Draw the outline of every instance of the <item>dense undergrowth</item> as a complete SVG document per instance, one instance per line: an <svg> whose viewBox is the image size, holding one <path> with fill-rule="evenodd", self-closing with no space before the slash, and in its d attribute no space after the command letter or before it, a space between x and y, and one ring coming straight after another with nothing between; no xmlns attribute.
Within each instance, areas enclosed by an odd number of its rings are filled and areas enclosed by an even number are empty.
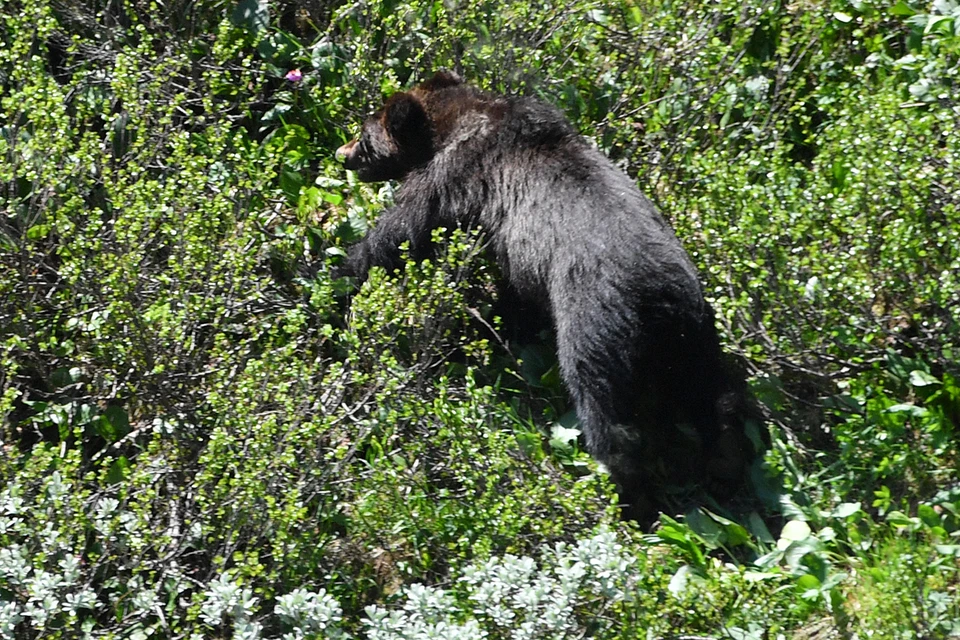
<svg viewBox="0 0 960 640"><path fill-rule="evenodd" d="M604 2L268 2L0 0L0 638L252 638L939 638L960 636L960 460L960 9L956 3L609 0ZM612 487L576 445L576 433L546 340L507 351L494 316L495 278L475 236L455 235L441 259L374 276L356 295L329 271L391 198L391 188L358 184L333 162L333 152L381 97L443 66L492 91L533 93L558 105L659 204L699 266L729 349L743 358L768 417L771 449L753 471L748 500L690 508L685 496L647 532L619 521Z"/></svg>

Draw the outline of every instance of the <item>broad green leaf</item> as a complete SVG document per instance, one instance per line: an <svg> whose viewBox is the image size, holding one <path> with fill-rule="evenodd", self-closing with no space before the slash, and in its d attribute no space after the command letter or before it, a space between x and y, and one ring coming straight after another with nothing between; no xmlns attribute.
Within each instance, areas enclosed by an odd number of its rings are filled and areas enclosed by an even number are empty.
<svg viewBox="0 0 960 640"><path fill-rule="evenodd" d="M269 3L265 0L241 0L231 15L231 22L236 26L244 28L255 33L260 33L264 31L268 28L270 19L269 8Z"/></svg>
<svg viewBox="0 0 960 640"><path fill-rule="evenodd" d="M794 542L803 540L809 537L811 533L811 529L806 522L798 520L791 520L784 526L777 544L779 549L784 549Z"/></svg>
<svg viewBox="0 0 960 640"><path fill-rule="evenodd" d="M566 427L560 424L554 424L551 430L551 439L557 441L566 443L575 442L579 436L581 432L579 429Z"/></svg>
<svg viewBox="0 0 960 640"><path fill-rule="evenodd" d="M885 413L902 413L907 414L913 417L923 417L929 415L929 410L910 403L904 403L891 406L885 409Z"/></svg>
<svg viewBox="0 0 960 640"><path fill-rule="evenodd" d="M890 10L893 15L900 16L911 16L917 13L915 10L908 5L903 1L903 0L899 0Z"/></svg>
<svg viewBox="0 0 960 640"><path fill-rule="evenodd" d="M909 375L909 381L912 386L921 387L932 385L937 385L941 384L940 380L925 371L919 370L912 370Z"/></svg>
<svg viewBox="0 0 960 640"><path fill-rule="evenodd" d="M861 502L849 502L847 503L843 503L837 506L832 513L833 517L842 518L847 518L861 511Z"/></svg>
<svg viewBox="0 0 960 640"><path fill-rule="evenodd" d="M685 591L690 579L694 574L693 568L688 565L682 565L677 571L670 580L668 585L668 589L673 595L678 595Z"/></svg>

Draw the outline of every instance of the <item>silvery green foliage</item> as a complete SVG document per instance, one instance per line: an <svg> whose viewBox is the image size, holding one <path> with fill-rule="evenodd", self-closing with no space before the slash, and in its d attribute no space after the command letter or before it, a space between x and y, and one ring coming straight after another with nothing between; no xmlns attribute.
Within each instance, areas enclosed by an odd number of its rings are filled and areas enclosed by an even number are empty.
<svg viewBox="0 0 960 640"><path fill-rule="evenodd" d="M348 637L338 628L342 618L342 610L338 602L322 589L318 593L302 589L296 589L290 593L277 598L274 614L293 630L281 636L281 640L299 640L322 637L333 640ZM263 637L263 625L253 620L258 611L258 600L249 588L242 588L225 574L207 586L200 618L210 627L219 627L226 618L232 622L233 639L256 640Z"/></svg>
<svg viewBox="0 0 960 640"><path fill-rule="evenodd" d="M336 627L342 619L342 610L338 602L322 589L317 593L302 589L296 589L289 594L279 597L274 611L285 622L293 627L293 631L283 636L283 640L299 640L309 637L322 637L332 639L347 637Z"/></svg>
<svg viewBox="0 0 960 640"><path fill-rule="evenodd" d="M35 630L41 631L57 618L75 619L79 611L100 608L96 595L85 583L81 571L81 559L72 553L67 542L68 536L56 529L52 523L47 523L43 530L32 532L33 549L15 542L0 549L0 582L12 597L12 601L0 599L0 638L14 638L16 625L24 623ZM28 506L19 494L21 489L14 483L0 492L0 531L9 534L23 533L25 509L34 508L47 513L54 513L63 506L64 497L70 493L70 484L64 482L59 472L53 472L33 505ZM32 556L46 559L42 566L32 562Z"/></svg>
<svg viewBox="0 0 960 640"><path fill-rule="evenodd" d="M366 607L367 618L364 622L368 629L367 640L466 640L483 638L487 635L476 620L468 620L461 624L456 619L459 613L451 595L441 589L415 584L404 589L401 594L407 599L400 610L389 610L376 606Z"/></svg>
<svg viewBox="0 0 960 640"><path fill-rule="evenodd" d="M238 639L304 640L322 638L345 640L350 636L342 630L343 612L337 600L322 589L315 592L301 588L276 598L272 610L246 586L225 573L204 586L186 578L175 563L155 566L156 572L131 568L129 575L109 577L94 590L89 565L74 553L76 532L63 527L56 516L81 504L70 503L71 487L56 471L45 480L42 490L30 496L14 483L0 491L0 529L10 542L0 549L0 583L5 587L0 602L0 640L43 636L52 629L81 623L91 632L98 613L124 609L126 623L142 630L169 615L185 615L190 592L200 591L198 624ZM612 532L606 530L573 545L560 543L544 552L540 559L507 555L468 566L450 590L415 584L402 590L400 607L369 606L362 624L367 640L471 640L490 638L518 640L563 639L583 636L588 620L594 627L609 607L625 600L637 585L633 558L626 553ZM81 505L95 532L113 548L129 550L150 540L149 523L126 508L115 498L103 495Z"/></svg>
<svg viewBox="0 0 960 640"><path fill-rule="evenodd" d="M613 533L606 530L573 546L561 543L544 553L539 566L532 558L507 555L468 567L459 581L467 596L469 611L459 609L451 594L439 589L414 584L403 591L405 602L400 609L389 610L379 607L368 607L366 624L369 640L428 640L446 638L481 638L490 636L515 640L561 639L582 637L585 623L578 615L596 622L607 607L625 600L636 586L637 576L631 572L634 560L617 541Z"/></svg>
<svg viewBox="0 0 960 640"><path fill-rule="evenodd" d="M219 579L215 580L209 584L205 592L205 599L201 609L201 618L204 622L212 627L220 625L226 615L233 620L234 637L246 640L255 640L261 637L261 625L251 620L255 612L259 599L253 595L251 588L243 588L231 580L226 574L222 574Z"/></svg>
<svg viewBox="0 0 960 640"><path fill-rule="evenodd" d="M15 602L8 602L0 600L0 638L13 640L15 638L14 631L17 624L23 619L19 612L19 608Z"/></svg>
<svg viewBox="0 0 960 640"><path fill-rule="evenodd" d="M77 532L65 529L56 517L73 508L67 502L72 486L56 471L44 483L44 489L25 501L22 488L14 482L0 491L0 534L13 541L0 548L0 583L5 593L0 599L0 640L22 637L43 637L48 631L83 620L92 625L92 613L122 604L128 623L141 628L166 615L179 613L168 609L170 601L189 602L180 596L199 585L185 578L175 563L159 566L157 572L135 572L128 577L112 576L101 584L99 595L90 588L89 567L71 550ZM242 587L225 574L203 587L199 621L210 628L228 628L236 639L254 640L264 637L264 623L289 629L280 640L297 640L320 637L334 639L347 637L338 629L343 615L339 603L322 589L316 593L301 588L278 598L272 617L249 587ZM114 549L130 549L149 540L149 523L122 507L117 498L106 496L92 500L84 506L94 531ZM47 523L39 529L26 516Z"/></svg>

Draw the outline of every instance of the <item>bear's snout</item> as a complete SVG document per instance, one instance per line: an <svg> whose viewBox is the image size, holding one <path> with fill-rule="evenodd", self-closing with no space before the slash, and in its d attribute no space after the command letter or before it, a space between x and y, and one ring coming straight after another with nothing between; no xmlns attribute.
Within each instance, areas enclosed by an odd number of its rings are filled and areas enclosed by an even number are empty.
<svg viewBox="0 0 960 640"><path fill-rule="evenodd" d="M348 143L338 148L335 153L335 158L344 164L345 168L352 170L356 170L357 150L358 140L353 140Z"/></svg>

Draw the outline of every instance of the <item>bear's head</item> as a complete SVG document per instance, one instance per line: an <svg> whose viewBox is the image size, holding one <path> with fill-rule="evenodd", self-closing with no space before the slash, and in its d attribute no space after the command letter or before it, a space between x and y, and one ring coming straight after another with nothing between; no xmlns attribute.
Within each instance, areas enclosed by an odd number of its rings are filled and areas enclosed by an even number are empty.
<svg viewBox="0 0 960 640"><path fill-rule="evenodd" d="M340 147L335 153L346 168L355 171L361 181L368 182L403 179L409 172L430 162L437 149L437 130L431 114L431 101L437 92L462 85L461 79L453 73L441 71L409 92L399 92L392 95L380 109L364 122L360 137Z"/></svg>

